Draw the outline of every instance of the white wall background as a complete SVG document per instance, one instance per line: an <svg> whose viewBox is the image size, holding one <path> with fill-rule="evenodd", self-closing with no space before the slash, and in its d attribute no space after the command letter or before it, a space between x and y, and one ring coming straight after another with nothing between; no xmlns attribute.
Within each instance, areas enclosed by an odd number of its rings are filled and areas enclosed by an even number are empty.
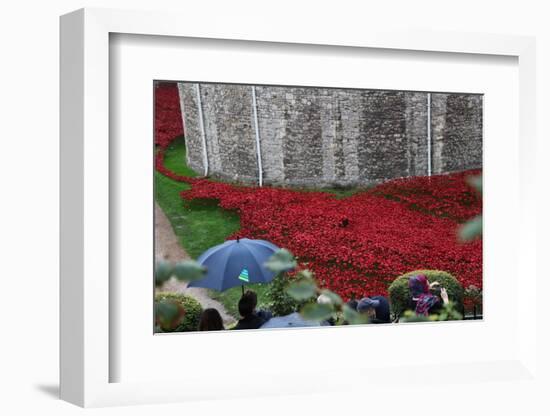
<svg viewBox="0 0 550 416"><path fill-rule="evenodd" d="M540 242L539 249L548 252L549 221L544 215L548 210L549 175L543 169L544 155L548 155L550 129L543 123L550 113L549 105L542 97L550 97L550 32L545 1L498 1L463 0L454 2L409 0L351 2L347 0L304 2L279 0L268 2L248 1L90 0L86 2L64 0L3 2L0 11L0 37L2 56L0 64L0 139L2 144L0 158L2 204L0 218L2 299L0 303L3 333L0 345L0 414L11 415L38 413L63 415L81 413L81 409L56 400L58 377L58 63L58 16L81 7L103 7L179 10L189 12L189 19L198 19L214 12L227 16L244 11L257 19L273 19L281 22L281 29L308 19L326 21L327 28L342 25L366 25L370 22L384 20L400 26L429 27L442 30L468 30L480 32L534 35L538 36L538 122L539 136L548 138L539 142ZM202 403L93 410L97 414L149 414L153 412L176 412L180 414L245 414L273 414L307 412L322 414L346 414L367 412L374 399L366 392L362 398L339 393L329 397L289 397ZM548 408L534 408L535 403L519 403L520 398L506 397L499 403L484 403L482 392L470 391L465 387L460 396L471 402L472 415L487 411L503 414L522 408L524 414L543 414ZM387 415L391 414L391 404L387 403ZM450 403L448 411L452 414L454 405ZM540 311L547 317L550 312L544 309Z"/></svg>

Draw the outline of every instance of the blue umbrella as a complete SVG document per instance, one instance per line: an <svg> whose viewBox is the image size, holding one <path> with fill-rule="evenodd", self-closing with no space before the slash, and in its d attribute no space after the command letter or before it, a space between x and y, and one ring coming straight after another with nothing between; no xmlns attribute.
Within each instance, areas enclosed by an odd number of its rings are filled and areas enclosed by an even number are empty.
<svg viewBox="0 0 550 416"><path fill-rule="evenodd" d="M280 328L303 327L319 326L322 325L318 322L304 320L299 313L295 312L288 315L277 317L272 318L260 327L261 329L270 328Z"/></svg>
<svg viewBox="0 0 550 416"><path fill-rule="evenodd" d="M268 241L243 238L235 240L230 240L206 250L196 261L207 268L206 274L203 278L190 282L188 287L201 287L214 289L218 291L223 291L236 286L255 283L263 283L270 282L276 274L268 269L263 264L280 248Z"/></svg>

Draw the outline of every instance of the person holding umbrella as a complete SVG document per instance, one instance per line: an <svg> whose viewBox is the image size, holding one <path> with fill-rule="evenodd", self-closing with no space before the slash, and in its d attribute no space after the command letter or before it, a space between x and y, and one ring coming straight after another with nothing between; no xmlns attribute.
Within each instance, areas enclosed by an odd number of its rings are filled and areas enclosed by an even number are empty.
<svg viewBox="0 0 550 416"><path fill-rule="evenodd" d="M271 313L267 311L256 311L257 301L257 296L255 292L251 290L247 290L242 296L238 304L239 313L242 317L234 328L234 330L249 329L258 329L271 318Z"/></svg>
<svg viewBox="0 0 550 416"><path fill-rule="evenodd" d="M243 294L238 304L239 312L242 318L233 329L257 329L271 318L271 313L267 311L256 311L257 301L257 294L250 290L245 291L244 285L271 282L277 273L266 266L266 262L276 253L282 249L268 241L256 239L237 238L233 240L228 240L207 250L198 257L197 262L206 269L205 277L189 282L188 287L200 287L207 288L222 292L231 288L241 286Z"/></svg>

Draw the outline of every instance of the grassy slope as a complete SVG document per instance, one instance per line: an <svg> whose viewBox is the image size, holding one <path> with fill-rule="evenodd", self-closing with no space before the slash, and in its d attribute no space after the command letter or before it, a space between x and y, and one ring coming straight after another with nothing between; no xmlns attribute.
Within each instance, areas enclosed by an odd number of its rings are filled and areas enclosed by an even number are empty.
<svg viewBox="0 0 550 416"><path fill-rule="evenodd" d="M214 202L209 203L199 202L184 203L180 196L180 192L189 188L188 184L178 182L166 177L155 171L155 198L162 209L169 219L182 247L188 252L191 257L196 258L209 247L222 243L227 236L239 229L239 219L236 214L218 208ZM167 150L165 158L165 165L174 172L181 175L196 176L196 173L185 165L185 147L183 139L178 139Z"/></svg>
<svg viewBox="0 0 550 416"><path fill-rule="evenodd" d="M192 258L196 258L207 249L213 246L224 242L227 237L239 229L240 225L238 215L217 207L214 201L210 202L196 201L184 203L180 196L180 192L191 187L187 184L178 182L166 177L155 171L155 199L167 216L180 243ZM176 139L167 150L165 156L165 167L178 174L193 177L198 175L185 164L185 145L183 139ZM221 302L229 313L238 318L237 303L241 295L241 288L237 287L223 292L211 291L211 296ZM265 294L267 285L250 285L249 287L257 292L260 304L266 303Z"/></svg>

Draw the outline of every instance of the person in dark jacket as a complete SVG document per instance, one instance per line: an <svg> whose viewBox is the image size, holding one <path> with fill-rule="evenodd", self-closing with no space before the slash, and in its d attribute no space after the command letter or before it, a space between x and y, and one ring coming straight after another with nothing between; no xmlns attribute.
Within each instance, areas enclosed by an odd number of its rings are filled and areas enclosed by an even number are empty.
<svg viewBox="0 0 550 416"><path fill-rule="evenodd" d="M375 309L376 318L382 322L380 323L391 323L390 310L390 305L388 300L384 296L378 295L376 296L372 296L371 299L378 301L378 305Z"/></svg>
<svg viewBox="0 0 550 416"><path fill-rule="evenodd" d="M239 313L242 317L233 329L237 330L246 329L258 329L271 318L271 314L266 311L256 311L257 301L257 296L255 292L248 289L242 296L238 304Z"/></svg>
<svg viewBox="0 0 550 416"><path fill-rule="evenodd" d="M391 322L389 314L389 304L385 298L381 296L376 296L374 297L367 297L363 298L358 302L357 307L357 312L368 315L369 319L369 323L378 324Z"/></svg>

